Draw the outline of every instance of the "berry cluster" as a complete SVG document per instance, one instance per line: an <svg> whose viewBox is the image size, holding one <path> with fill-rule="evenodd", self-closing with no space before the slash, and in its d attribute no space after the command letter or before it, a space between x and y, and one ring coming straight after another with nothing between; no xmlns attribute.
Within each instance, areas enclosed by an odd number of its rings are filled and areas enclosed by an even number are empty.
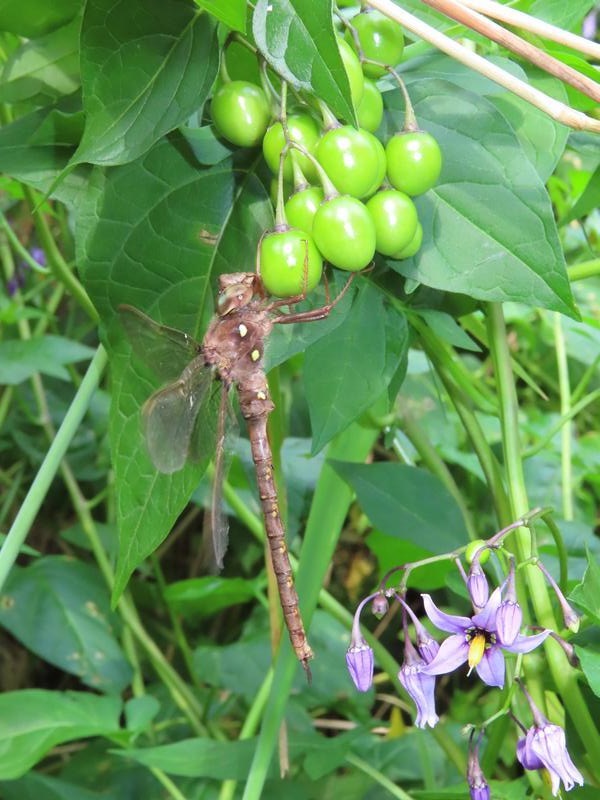
<svg viewBox="0 0 600 800"><path fill-rule="evenodd" d="M320 281L324 260L341 269L353 272L367 268L377 252L392 259L410 258L421 248L423 232L412 197L428 191L437 181L443 164L440 149L433 135L418 128L406 89L393 69L402 57L404 38L400 26L375 10L357 12L349 21L341 16L346 35L338 37L339 52L347 75L359 128L338 121L319 97L295 94L293 103L288 104L286 83L277 92L265 69L261 72L262 86L243 80L229 80L226 70L211 102L212 121L220 135L238 147L261 146L266 164L276 177L275 185L276 229L264 235L259 246L258 267L266 291L275 296L290 297L310 292ZM399 82L406 101L405 128L391 137L385 147L375 134L383 119L383 98L374 81L390 72Z"/></svg>

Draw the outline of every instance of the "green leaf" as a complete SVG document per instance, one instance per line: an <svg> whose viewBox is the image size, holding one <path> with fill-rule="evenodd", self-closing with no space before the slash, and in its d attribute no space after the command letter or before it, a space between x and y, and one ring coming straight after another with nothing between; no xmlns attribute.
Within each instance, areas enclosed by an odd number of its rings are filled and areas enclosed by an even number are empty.
<svg viewBox="0 0 600 800"><path fill-rule="evenodd" d="M116 755L132 759L149 767L158 768L171 775L193 777L211 778L217 780L244 780L247 776L256 744L255 740L220 742L205 738L199 737L192 739L185 739L175 743L140 749L131 748L125 751L114 751Z"/></svg>
<svg viewBox="0 0 600 800"><path fill-rule="evenodd" d="M582 582L577 585L569 595L569 599L587 614L596 625L600 625L600 566L591 553L588 552L587 557L588 565Z"/></svg>
<svg viewBox="0 0 600 800"><path fill-rule="evenodd" d="M595 0L570 0L567 4L561 0L535 0L527 11L533 16L560 27L573 31L580 32L581 23L584 17L596 4Z"/></svg>
<svg viewBox="0 0 600 800"><path fill-rule="evenodd" d="M564 259L548 195L535 169L523 152L509 125L488 101L443 82L426 81L411 85L411 95L419 123L436 137L443 152L444 166L437 186L416 201L424 231L424 244L418 256L404 261L387 260L388 265L406 277L444 291L459 292L481 300L519 302L576 316ZM397 94L388 93L386 97L396 125L401 129L402 103ZM470 153L467 164L464 153Z"/></svg>
<svg viewBox="0 0 600 800"><path fill-rule="evenodd" d="M356 493L359 504L375 527L387 534L412 543L429 552L435 554L453 550L467 541L460 511L455 501L437 477L424 470L397 463L356 464L336 462L332 465L340 476L349 483Z"/></svg>
<svg viewBox="0 0 600 800"><path fill-rule="evenodd" d="M107 341L112 367L112 396L110 432L116 483L120 551L114 596L119 596L133 570L163 541L197 485L204 468L191 465L172 475L159 475L150 463L142 439L140 408L157 386L131 357L131 350L114 318L118 304L127 302L149 313L155 320L179 328L197 339L213 310L211 282L221 271L252 270L259 236L272 222L272 211L263 186L251 175L232 172L229 160L209 169L199 169L182 138L175 135L158 143L148 155L130 164L106 171L95 170L84 202L80 205L76 233L78 259L83 281L103 320L110 326Z"/></svg>
<svg viewBox="0 0 600 800"><path fill-rule="evenodd" d="M437 336L455 347L473 352L481 352L481 349L475 340L470 337L460 326L453 317L444 312L433 310L423 310L419 309L418 313L427 323Z"/></svg>
<svg viewBox="0 0 600 800"><path fill-rule="evenodd" d="M58 28L72 20L81 8L83 0L54 0L50 3L45 0L27 0L26 4L18 0L2 0L0 8L0 30L7 31L32 39L41 36Z"/></svg>
<svg viewBox="0 0 600 800"><path fill-rule="evenodd" d="M33 112L0 129L0 171L43 191L49 190L59 172L67 165L80 138L83 127L83 116L80 97L75 94L60 100L56 103ZM54 196L68 202L84 184L85 169L81 168L68 174L54 192Z"/></svg>
<svg viewBox="0 0 600 800"><path fill-rule="evenodd" d="M220 0L195 0L196 3L229 27L244 34L246 31L246 0L228 0L224 3Z"/></svg>
<svg viewBox="0 0 600 800"><path fill-rule="evenodd" d="M386 354L385 321L382 294L368 283L364 283L355 298L351 312L346 319L325 337L310 346L306 353L304 380L313 434L313 454L321 450L323 446L373 404L387 387L384 370Z"/></svg>
<svg viewBox="0 0 600 800"><path fill-rule="evenodd" d="M26 568L14 567L7 580L0 602L0 624L35 654L64 670L79 677L85 684L105 692L120 692L129 684L132 672L113 631L116 620L111 612L107 588L98 571L93 567L66 557L50 556L36 560Z"/></svg>
<svg viewBox="0 0 600 800"><path fill-rule="evenodd" d="M591 212L600 206L600 164L591 176L585 188L572 207L568 214L560 220L560 225L562 226L576 219L586 216Z"/></svg>
<svg viewBox="0 0 600 800"><path fill-rule="evenodd" d="M565 148L570 132L569 127L554 120L548 115L510 92L495 94L489 98L509 123L517 136L525 154L535 167L541 180L545 183L552 174ZM531 83L533 87L568 105L568 96L563 83L541 71L530 69L523 79Z"/></svg>
<svg viewBox="0 0 600 800"><path fill-rule="evenodd" d="M58 692L35 689L7 692L0 695L0 780L18 779L58 744L93 736L112 736L119 732L119 718L121 710L121 701L117 696L104 697L82 692Z"/></svg>
<svg viewBox="0 0 600 800"><path fill-rule="evenodd" d="M160 703L154 696L148 694L132 698L126 702L124 710L126 722L127 730L137 733L147 729L154 718L160 710Z"/></svg>
<svg viewBox="0 0 600 800"><path fill-rule="evenodd" d="M35 772L31 772L17 780L0 783L0 792L3 800L38 800L42 798L46 800L107 800L106 793L101 790L97 792L88 790L79 784L69 783L54 777ZM115 795L114 800L118 800Z"/></svg>
<svg viewBox="0 0 600 800"><path fill-rule="evenodd" d="M228 146L224 140L218 138L212 126L205 126L198 128L193 128L188 126L182 125L179 130L188 143L194 154L199 164L209 166L216 164L231 156L235 149L234 145Z"/></svg>
<svg viewBox="0 0 600 800"><path fill-rule="evenodd" d="M209 15L198 11L182 0L173 0L167 4L157 0L99 0L94 3L87 3L83 19L81 39L81 71L86 125L82 141L72 163L88 162L97 164L114 165L131 161L151 148L161 137L175 128L204 104L216 76L219 58L215 25Z"/></svg>
<svg viewBox="0 0 600 800"><path fill-rule="evenodd" d="M591 689L596 696L600 697L600 646L597 642L596 644L588 644L584 646L575 645L575 652L580 662L581 668L586 678Z"/></svg>
<svg viewBox="0 0 600 800"><path fill-rule="evenodd" d="M282 78L298 89L310 92L325 102L337 117L350 122L355 119L348 80L337 45L330 0L316 3L311 0L284 0L274 3L269 0L257 0L253 18L253 33L257 46L266 60Z"/></svg>
<svg viewBox="0 0 600 800"><path fill-rule="evenodd" d="M216 576L187 579L170 584L165 590L165 599L175 612L181 614L187 619L193 616L202 618L210 616L226 608L244 603L257 597L259 589L252 582L241 578L223 578Z"/></svg>
<svg viewBox="0 0 600 800"><path fill-rule="evenodd" d="M80 20L77 18L67 25L43 37L24 42L8 59L2 72L2 80L0 84L0 102L11 103L21 102L42 95L52 98L73 93L79 88L79 38Z"/></svg>
<svg viewBox="0 0 600 800"><path fill-rule="evenodd" d="M27 340L7 340L0 343L0 384L11 385L17 385L38 372L64 380L69 380L70 375L63 365L91 359L95 353L93 349L79 343L59 336L47 335Z"/></svg>
<svg viewBox="0 0 600 800"><path fill-rule="evenodd" d="M400 542L397 535L389 535L375 528L367 534L365 541L370 551L377 560L380 575L399 564L418 561L431 555L432 551L404 539ZM420 568L409 581L409 586L416 585L420 591L430 591L447 586L447 580L449 572L455 569L451 562L444 561Z"/></svg>

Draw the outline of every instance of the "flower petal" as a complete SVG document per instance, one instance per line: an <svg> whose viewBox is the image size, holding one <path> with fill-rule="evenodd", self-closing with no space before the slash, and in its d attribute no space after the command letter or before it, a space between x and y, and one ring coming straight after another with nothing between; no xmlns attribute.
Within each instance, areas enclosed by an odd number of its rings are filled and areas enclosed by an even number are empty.
<svg viewBox="0 0 600 800"><path fill-rule="evenodd" d="M503 688L504 684L504 677L505 669L504 658L498 645L491 645L485 652L479 664L477 665L476 670L479 676L487 685L496 687Z"/></svg>
<svg viewBox="0 0 600 800"><path fill-rule="evenodd" d="M517 743L516 754L519 761L524 768L528 770L536 770L544 768L544 764L538 756L531 750L531 735L529 731L526 737L522 737Z"/></svg>
<svg viewBox="0 0 600 800"><path fill-rule="evenodd" d="M446 614L439 609L432 600L429 594L422 595L426 613L429 618L434 625L441 630L452 633L462 633L470 627L472 627L472 622L468 617Z"/></svg>
<svg viewBox="0 0 600 800"><path fill-rule="evenodd" d="M492 593L482 611L472 617L471 625L489 632L495 632L496 628L496 621L495 623L496 614L501 602L501 591L499 586Z"/></svg>
<svg viewBox="0 0 600 800"><path fill-rule="evenodd" d="M434 696L435 686L435 677L423 674L420 664L408 664L404 663L397 677L414 702L417 708L417 715L415 721L415 727L423 728L428 725L433 728L439 719L435 709L435 700Z"/></svg>
<svg viewBox="0 0 600 800"><path fill-rule="evenodd" d="M550 632L548 629L532 636L518 635L514 641L511 645L500 645L507 651L515 653L527 653L534 649L538 646L546 639Z"/></svg>
<svg viewBox="0 0 600 800"><path fill-rule="evenodd" d="M368 691L372 684L373 679L374 663L373 650L365 643L362 645L350 647L346 654L346 660L348 669L351 677L357 689L362 692Z"/></svg>
<svg viewBox="0 0 600 800"><path fill-rule="evenodd" d="M464 633L452 635L443 641L437 654L433 660L428 664L422 666L421 672L428 675L435 675L449 673L466 661L468 657L469 646Z"/></svg>

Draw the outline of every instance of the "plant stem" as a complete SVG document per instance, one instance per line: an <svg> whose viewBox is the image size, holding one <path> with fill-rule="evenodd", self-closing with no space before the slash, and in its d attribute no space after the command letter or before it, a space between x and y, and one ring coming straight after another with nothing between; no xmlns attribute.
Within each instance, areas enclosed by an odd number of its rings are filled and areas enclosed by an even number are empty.
<svg viewBox="0 0 600 800"><path fill-rule="evenodd" d="M107 355L103 347L99 346L89 366L78 390L53 441L15 518L0 552L0 590L3 585L9 572L15 561L52 482L59 469L68 448L89 406L90 400L97 388L107 362Z"/></svg>
<svg viewBox="0 0 600 800"><path fill-rule="evenodd" d="M491 354L494 365L501 408L501 423L505 465L513 518L527 512L528 504L520 447L518 405L502 308L500 304L487 304L487 319ZM591 764L600 764L600 736L577 682L576 672L569 665L564 651L549 637L544 646L549 668L556 687L572 720L576 721L576 730L588 753ZM538 622L546 628L556 629L556 622L547 586L541 573L535 566L524 569L529 595ZM515 531L514 538L519 559L523 561L531 555L531 536L525 528Z"/></svg>
<svg viewBox="0 0 600 800"><path fill-rule="evenodd" d="M36 206L34 191L23 183L23 191L29 205L39 239L48 259L49 267L59 283L62 283L73 298L82 308L92 321L97 322L99 317L95 307L84 288L67 264L58 248L44 216L38 209L37 213L33 213Z"/></svg>
<svg viewBox="0 0 600 800"><path fill-rule="evenodd" d="M484 434L474 413L471 409L460 387L456 385L452 375L447 369L447 362L450 357L447 353L445 348L439 346L437 336L425 325L417 323L417 329L421 338L425 351L436 368L436 373L441 380L458 414L475 451L486 479L487 484L492 496L498 520L502 524L507 524L510 520L515 518L511 511L506 491L504 487L498 463L485 438Z"/></svg>
<svg viewBox="0 0 600 800"><path fill-rule="evenodd" d="M257 693L245 720L238 739L239 741L251 738L255 734L259 727L260 719L271 689L273 678L273 670L271 667L268 671ZM223 782L219 796L219 800L233 800L237 783L235 780L228 780Z"/></svg>
<svg viewBox="0 0 600 800"><path fill-rule="evenodd" d="M568 276L570 281L572 282L585 279L589 277L594 277L600 275L600 259L597 258L592 260L573 265L568 268Z"/></svg>
<svg viewBox="0 0 600 800"><path fill-rule="evenodd" d="M371 778L383 788L387 790L391 795L399 800L414 800L414 798L394 783L379 771L366 761L353 754L346 755L346 761L362 771Z"/></svg>
<svg viewBox="0 0 600 800"><path fill-rule="evenodd" d="M561 474L562 512L565 520L572 520L574 515L572 489L573 480L572 471L572 438L573 426L568 416L571 409L571 397L568 364L564 334L562 327L560 314L554 313L553 318L554 335L559 383L560 399L560 409L562 417L565 421L561 429Z"/></svg>
<svg viewBox="0 0 600 800"><path fill-rule="evenodd" d="M471 540L478 538L477 532L471 514L455 481L449 469L421 427L416 421L410 411L406 410L402 414L402 427L427 468L441 480L455 500L461 512L465 526Z"/></svg>
<svg viewBox="0 0 600 800"><path fill-rule="evenodd" d="M546 447L560 430L564 428L566 424L588 406L596 402L600 396L600 388L591 392L587 396L570 406L567 412L556 421L550 428L543 438L523 452L523 458L526 459L534 455Z"/></svg>
<svg viewBox="0 0 600 800"><path fill-rule="evenodd" d="M559 562L559 585L565 596L568 591L567 583L568 581L568 555L566 547L559 529L552 517L552 513L548 512L542 515L543 520L550 532L556 545Z"/></svg>
<svg viewBox="0 0 600 800"><path fill-rule="evenodd" d="M154 767L149 767L150 771L166 790L171 798L174 800L188 800L186 796L181 792L175 784L161 769Z"/></svg>

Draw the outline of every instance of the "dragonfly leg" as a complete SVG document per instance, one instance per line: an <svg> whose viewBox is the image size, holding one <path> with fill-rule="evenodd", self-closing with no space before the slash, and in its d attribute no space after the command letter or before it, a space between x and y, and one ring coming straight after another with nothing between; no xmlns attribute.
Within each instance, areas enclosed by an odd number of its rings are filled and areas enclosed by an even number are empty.
<svg viewBox="0 0 600 800"><path fill-rule="evenodd" d="M329 301L325 305L318 308L302 312L294 312L282 314L273 319L273 323L284 324L289 324L297 322L301 322L314 321L326 318L334 307L337 305L347 292L357 273L351 273L342 290L334 299Z"/></svg>

